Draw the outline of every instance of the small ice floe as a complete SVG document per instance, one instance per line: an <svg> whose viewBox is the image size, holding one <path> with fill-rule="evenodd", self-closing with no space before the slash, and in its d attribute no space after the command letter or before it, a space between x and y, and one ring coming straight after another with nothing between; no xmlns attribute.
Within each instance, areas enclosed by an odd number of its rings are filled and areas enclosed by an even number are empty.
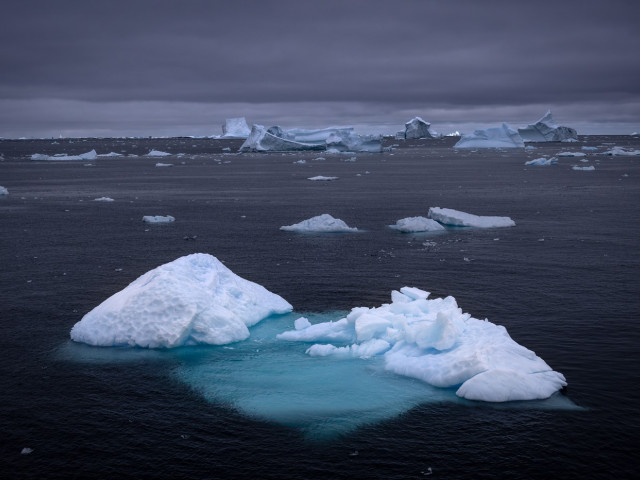
<svg viewBox="0 0 640 480"><path fill-rule="evenodd" d="M20 451L21 455L26 455L31 454L34 450L30 448L26 447L25 447Z"/></svg>
<svg viewBox="0 0 640 480"><path fill-rule="evenodd" d="M113 198L107 197L98 197L100 198L95 198L94 201L99 202L113 202L114 200Z"/></svg>
<svg viewBox="0 0 640 480"><path fill-rule="evenodd" d="M396 225L389 225L390 228L395 229L401 232L406 233L427 232L444 231L445 229L442 225L435 220L420 216L410 217L397 220Z"/></svg>
<svg viewBox="0 0 640 480"><path fill-rule="evenodd" d="M431 207L428 214L429 218L433 219L444 225L469 227L484 228L509 227L515 226L515 222L510 217L498 216L479 216L447 208Z"/></svg>
<svg viewBox="0 0 640 480"><path fill-rule="evenodd" d="M536 150L538 148L532 145L527 145L526 147L525 145L525 150L528 151Z"/></svg>
<svg viewBox="0 0 640 480"><path fill-rule="evenodd" d="M583 146L582 145L581 150L586 151L597 151L598 149L598 147L590 146Z"/></svg>
<svg viewBox="0 0 640 480"><path fill-rule="evenodd" d="M352 452L348 455L353 456L358 456L359 454L359 453L357 450Z"/></svg>
<svg viewBox="0 0 640 480"><path fill-rule="evenodd" d="M9 194L8 189L2 186L0 186L0 195L7 195Z"/></svg>
<svg viewBox="0 0 640 480"><path fill-rule="evenodd" d="M586 155L585 153L581 152L571 152L566 151L556 154L557 157L582 157Z"/></svg>
<svg viewBox="0 0 640 480"><path fill-rule="evenodd" d="M298 160L292 163L299 164L306 164L306 160L302 159Z"/></svg>
<svg viewBox="0 0 640 480"><path fill-rule="evenodd" d="M331 181L336 180L340 177L321 176L316 176L312 177L309 177L308 180L315 181Z"/></svg>
<svg viewBox="0 0 640 480"><path fill-rule="evenodd" d="M312 160L314 161L323 161L327 160L323 157L318 157L314 159Z"/></svg>
<svg viewBox="0 0 640 480"><path fill-rule="evenodd" d="M142 220L147 223L167 223L174 222L175 218L172 216L143 216Z"/></svg>
<svg viewBox="0 0 640 480"><path fill-rule="evenodd" d="M345 162L354 162L358 159L355 157L352 157L348 158L342 160Z"/></svg>
<svg viewBox="0 0 640 480"><path fill-rule="evenodd" d="M601 153L601 155L610 156L640 156L640 150L626 150L621 147L617 146L616 146L609 150Z"/></svg>
<svg viewBox="0 0 640 480"><path fill-rule="evenodd" d="M558 161L556 157L552 157L548 159L544 157L541 157L536 159L525 162L525 165L530 166L549 166L555 164L557 164Z"/></svg>
<svg viewBox="0 0 640 480"><path fill-rule="evenodd" d="M155 164L155 167L173 167L174 165L175 164L167 163L163 163L159 162Z"/></svg>
<svg viewBox="0 0 640 480"><path fill-rule="evenodd" d="M231 152L231 148L229 147L225 147L221 149L223 150L221 151L226 152Z"/></svg>
<svg viewBox="0 0 640 480"><path fill-rule="evenodd" d="M566 143L573 143L578 142L578 140L573 138L569 138L561 140L561 142Z"/></svg>
<svg viewBox="0 0 640 480"><path fill-rule="evenodd" d="M114 152L113 151L107 154L100 154L96 156L100 157L120 157L124 156L120 153Z"/></svg>
<svg viewBox="0 0 640 480"><path fill-rule="evenodd" d="M349 227L343 220L335 218L328 214L323 214L302 221L296 224L285 226L281 226L280 230L286 231L305 232L321 232L325 233L336 232L354 232L358 230L357 228Z"/></svg>
<svg viewBox="0 0 640 480"><path fill-rule="evenodd" d="M169 156L173 155L170 153L156 150L152 150L146 154L146 156L151 157L162 157Z"/></svg>
<svg viewBox="0 0 640 480"><path fill-rule="evenodd" d="M593 165L589 166L580 166L574 165L573 167L572 165L572 170L581 171L594 171L595 169L595 167Z"/></svg>
<svg viewBox="0 0 640 480"><path fill-rule="evenodd" d="M62 161L85 160L93 160L97 158L97 154L95 150L90 151L82 154L77 155L57 154L51 156L43 154L33 154L31 157L32 160L39 161Z"/></svg>

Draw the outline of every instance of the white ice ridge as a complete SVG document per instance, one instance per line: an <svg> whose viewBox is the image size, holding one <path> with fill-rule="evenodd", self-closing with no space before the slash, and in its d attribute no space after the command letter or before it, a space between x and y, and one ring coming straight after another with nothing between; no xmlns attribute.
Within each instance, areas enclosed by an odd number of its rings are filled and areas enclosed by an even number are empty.
<svg viewBox="0 0 640 480"><path fill-rule="evenodd" d="M515 226L515 222L509 217L499 216L479 216L447 208L431 207L428 214L429 218L435 220L444 225L467 227L485 228L508 227Z"/></svg>
<svg viewBox="0 0 640 480"><path fill-rule="evenodd" d="M405 123L405 127L404 138L406 139L435 138L439 138L439 135L435 132L430 130L430 123L425 121L421 117L416 117Z"/></svg>
<svg viewBox="0 0 640 480"><path fill-rule="evenodd" d="M640 156L640 150L625 150L624 148L617 146L616 146L609 150L601 153L601 155L610 156Z"/></svg>
<svg viewBox="0 0 640 480"><path fill-rule="evenodd" d="M83 154L75 155L57 154L53 155L37 154L33 154L31 157L32 160L41 161L61 161L84 160L92 160L96 159L98 155L95 150L92 150Z"/></svg>
<svg viewBox="0 0 640 480"><path fill-rule="evenodd" d="M173 222L175 221L175 217L168 215L166 216L143 216L142 220L147 223L168 223Z"/></svg>
<svg viewBox="0 0 640 480"><path fill-rule="evenodd" d="M397 220L396 225L389 225L389 227L404 233L421 232L427 232L444 231L445 229L442 225L435 220L420 216L415 217L409 217Z"/></svg>
<svg viewBox="0 0 640 480"><path fill-rule="evenodd" d="M249 327L274 314L282 314L292 310L292 306L282 298L259 285L239 277L214 257L208 254L198 253L182 257L149 271L87 313L72 329L70 333L72 340L96 346L135 346L149 348L172 348L186 345L205 344L221 345L243 340L249 337Z"/></svg>
<svg viewBox="0 0 640 480"><path fill-rule="evenodd" d="M555 371L533 352L513 341L504 327L476 319L461 311L453 297L428 299L429 292L404 286L400 291L392 291L392 302L376 308L361 307L352 309L350 314L340 320L311 325L303 320L296 321L295 329L279 334L277 339L293 341L334 343L315 343L305 351L311 356L332 356L345 359L384 356L386 369L397 374L415 378L440 388L457 388L457 395L466 399L493 402L545 399L568 384L563 375ZM343 346L333 345L341 342Z"/></svg>
<svg viewBox="0 0 640 480"><path fill-rule="evenodd" d="M167 152L155 150L153 149L144 156L153 157L160 157L171 156L172 154Z"/></svg>
<svg viewBox="0 0 640 480"><path fill-rule="evenodd" d="M510 127L504 122L502 126L476 130L471 134L463 135L459 141L454 146L454 148L524 148L524 143L518 132Z"/></svg>
<svg viewBox="0 0 640 480"><path fill-rule="evenodd" d="M547 159L546 157L541 157L536 159L525 162L525 165L530 166L548 166L553 165L558 163L558 161L556 157L551 157Z"/></svg>
<svg viewBox="0 0 640 480"><path fill-rule="evenodd" d="M279 230L301 232L321 232L325 233L336 232L354 232L359 229L350 227L342 220L335 218L328 214L323 214L302 221L296 224L285 226L281 226Z"/></svg>
<svg viewBox="0 0 640 480"><path fill-rule="evenodd" d="M251 131L246 121L245 117L238 117L226 119L224 124L222 126L223 138L246 138L250 135Z"/></svg>
<svg viewBox="0 0 640 480"><path fill-rule="evenodd" d="M548 110L547 113L534 124L530 124L526 127L518 129L518 132L525 142L540 142L569 141L577 140L577 133L575 129L569 127L556 125L552 117L551 110Z"/></svg>
<svg viewBox="0 0 640 480"><path fill-rule="evenodd" d="M2 186L0 186L0 195L8 195L9 193L7 188Z"/></svg>
<svg viewBox="0 0 640 480"><path fill-rule="evenodd" d="M353 151L382 152L382 136L361 136L355 133L351 127L333 127L316 130L295 129L285 130L278 126L274 126L267 129L261 125L254 124L249 136L240 148L240 152L296 151L316 150Z"/></svg>

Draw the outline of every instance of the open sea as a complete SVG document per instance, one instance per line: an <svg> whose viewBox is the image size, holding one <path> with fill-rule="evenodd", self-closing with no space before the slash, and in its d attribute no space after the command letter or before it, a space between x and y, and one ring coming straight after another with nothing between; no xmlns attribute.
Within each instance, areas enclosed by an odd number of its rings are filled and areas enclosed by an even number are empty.
<svg viewBox="0 0 640 480"><path fill-rule="evenodd" d="M157 478L214 479L469 479L638 479L640 422L640 156L601 156L614 146L640 150L638 136L581 136L578 143L535 144L536 150L453 150L456 140L385 140L390 152L331 156L323 152L235 154L242 141L199 138L0 140L0 183L10 194L0 196L0 476L12 479ZM435 297L454 296L464 313L504 326L515 341L530 349L567 378L568 387L547 401L494 404L458 400L453 389L435 389L381 373L374 360L331 365L304 355L305 344L281 344L273 339L303 314L311 319L337 318L355 307L389 303L391 291L407 285L427 290ZM69 331L88 311L150 269L195 252L211 253L237 274L283 297L294 306L294 314L262 320L247 341L225 347L187 347L171 350L90 347L70 341ZM403 217L424 216L436 205L481 215L510 216L517 226L497 229L449 229L443 234L404 234L387 227ZM278 229L326 212L362 231L351 234L298 234ZM91 150L129 155L84 161L32 161L31 154L80 154ZM584 157L559 157L557 166L524 166L525 161L563 151L586 153ZM313 424L286 416L300 408L296 387L307 391L305 411L314 413ZM173 224L152 225L141 222L144 215L173 215ZM152 149L174 154L160 159L143 155ZM339 177L334 181L308 181L318 175ZM573 170L573 166L595 166L593 171Z"/></svg>

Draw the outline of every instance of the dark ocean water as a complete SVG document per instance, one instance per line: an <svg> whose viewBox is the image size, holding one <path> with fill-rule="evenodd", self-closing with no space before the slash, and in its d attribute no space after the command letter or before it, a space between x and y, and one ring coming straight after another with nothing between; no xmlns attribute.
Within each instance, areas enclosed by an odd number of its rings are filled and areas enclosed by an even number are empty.
<svg viewBox="0 0 640 480"><path fill-rule="evenodd" d="M558 166L525 167L527 160L589 145L604 151L615 145L640 150L638 137L587 137L581 143L540 145L533 151L454 151L454 140L398 142L393 152L348 156L313 153L236 155L222 152L226 146L235 152L241 141L202 139L101 139L0 141L0 182L10 193L0 199L0 417L2 421L0 468L3 478L363 478L367 479L448 478L636 478L640 417L640 314L640 157L606 157L590 151L585 158L560 158ZM184 348L174 352L92 348L69 341L69 330L89 310L148 270L195 251L218 256L233 272L286 298L298 312L344 311L357 306L376 306L389 301L391 290L407 285L429 290L433 296L454 295L463 311L506 327L513 339L532 350L568 379L565 395L576 408L553 408L540 401L500 406L475 402L426 401L398 414L331 437L316 438L298 428L252 417L208 396L179 377L193 354ZM432 205L480 214L511 216L517 227L491 230L459 229L436 235L403 234L385 227L403 217L425 215ZM329 213L364 232L346 235L298 235L278 228L323 213ZM183 156L102 158L93 161L31 162L31 153L82 153L94 148L101 154L113 151L142 154L154 148ZM146 225L142 215L173 215L177 221L170 225ZM306 178L319 175L340 177L334 182L310 182ZM595 171L574 171L571 165L595 165ZM113 197L110 203L92 201L101 196ZM169 168L154 167L157 162L175 164Z"/></svg>

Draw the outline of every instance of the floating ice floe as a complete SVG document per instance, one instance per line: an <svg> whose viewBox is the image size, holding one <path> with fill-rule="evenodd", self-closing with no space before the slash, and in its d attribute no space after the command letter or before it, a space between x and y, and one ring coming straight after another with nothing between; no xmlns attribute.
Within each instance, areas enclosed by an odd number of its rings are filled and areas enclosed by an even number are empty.
<svg viewBox="0 0 640 480"><path fill-rule="evenodd" d="M124 156L123 154L115 152L111 152L107 154L102 154L96 155L99 157L120 157Z"/></svg>
<svg viewBox="0 0 640 480"><path fill-rule="evenodd" d="M510 127L504 122L502 126L476 130L471 134L463 135L459 141L454 146L454 148L524 148L524 143L518 132Z"/></svg>
<svg viewBox="0 0 640 480"><path fill-rule="evenodd" d="M594 171L595 169L596 168L592 165L593 166L574 166L576 165L572 166L572 170L581 171Z"/></svg>
<svg viewBox="0 0 640 480"><path fill-rule="evenodd" d="M97 154L95 150L92 150L83 154L75 155L57 154L53 155L37 154L33 154L31 157L32 160L39 161L63 161L86 160L93 160L97 158Z"/></svg>
<svg viewBox="0 0 640 480"><path fill-rule="evenodd" d="M553 165L558 163L558 161L556 157L551 157L547 159L546 157L541 157L536 159L525 162L525 165L530 166L548 166Z"/></svg>
<svg viewBox="0 0 640 480"><path fill-rule="evenodd" d="M143 221L147 223L167 223L174 222L175 218L172 216L143 216Z"/></svg>
<svg viewBox="0 0 640 480"><path fill-rule="evenodd" d="M2 186L0 186L0 195L8 195L9 193L7 188Z"/></svg>
<svg viewBox="0 0 640 480"><path fill-rule="evenodd" d="M420 216L410 217L397 220L396 225L389 225L389 227L404 233L430 232L442 231L446 229L438 222L432 219Z"/></svg>
<svg viewBox="0 0 640 480"><path fill-rule="evenodd" d="M160 157L171 156L172 154L167 152L155 150L152 150L145 155L145 156L152 157Z"/></svg>
<svg viewBox="0 0 640 480"><path fill-rule="evenodd" d="M335 218L328 214L323 214L302 221L296 224L285 226L281 226L279 230L301 232L321 232L325 233L338 232L354 232L358 230L357 228L349 227L343 220Z"/></svg>
<svg viewBox="0 0 640 480"><path fill-rule="evenodd" d="M316 176L312 177L309 177L308 180L315 181L333 181L338 179L340 177L326 176Z"/></svg>
<svg viewBox="0 0 640 480"><path fill-rule="evenodd" d="M72 329L70 333L72 340L96 346L133 346L149 348L171 348L185 345L206 344L222 345L243 340L249 337L249 327L274 314L282 314L292 310L292 306L282 298L259 285L239 277L213 256L201 253L184 256L149 271L87 313Z"/></svg>
<svg viewBox="0 0 640 480"><path fill-rule="evenodd" d="M582 145L581 150L586 151L597 151L598 149L598 147L592 146L583 146Z"/></svg>
<svg viewBox="0 0 640 480"><path fill-rule="evenodd" d="M383 356L386 369L397 374L418 379L436 387L445 388L457 388L456 395L467 399L494 402L546 399L567 385L565 377L554 370L533 352L513 341L504 327L476 319L461 311L453 297L429 299L429 292L404 286L400 291L392 291L392 302L376 308L361 307L352 309L351 313L342 319L312 325L302 319L296 322L295 329L278 334L278 340L332 343L315 343L306 350L307 355L321 357L331 356L344 359Z"/></svg>
<svg viewBox="0 0 640 480"><path fill-rule="evenodd" d="M617 146L616 146L609 150L601 153L601 155L610 156L640 156L640 150L625 150L624 148Z"/></svg>
<svg viewBox="0 0 640 480"><path fill-rule="evenodd" d="M577 141L577 133L575 129L569 127L556 125L552 117L551 110L548 110L547 113L534 124L530 124L526 127L517 129L524 142L532 142Z"/></svg>
<svg viewBox="0 0 640 480"><path fill-rule="evenodd" d="M167 163L161 163L159 162L155 164L155 167L173 167L174 165L175 164Z"/></svg>
<svg viewBox="0 0 640 480"><path fill-rule="evenodd" d="M439 135L437 133L430 130L430 123L424 121L421 117L416 117L405 123L405 127L404 136L405 139L416 139L425 138L430 139L435 138L439 138Z"/></svg>
<svg viewBox="0 0 640 480"><path fill-rule="evenodd" d="M568 152L564 151L566 152L561 152L557 154L556 155L556 156L561 157L584 157L586 154L582 152Z"/></svg>
<svg viewBox="0 0 640 480"><path fill-rule="evenodd" d="M95 198L94 201L101 202L113 202L114 200L113 198L107 197L98 197L100 198Z"/></svg>
<svg viewBox="0 0 640 480"><path fill-rule="evenodd" d="M509 227L515 226L515 222L511 218L502 216L479 216L447 208L431 207L428 214L429 218L435 220L444 225L481 228L486 228Z"/></svg>
<svg viewBox="0 0 640 480"><path fill-rule="evenodd" d="M246 121L245 117L238 117L226 119L222 126L223 138L246 138L250 135L251 131Z"/></svg>

